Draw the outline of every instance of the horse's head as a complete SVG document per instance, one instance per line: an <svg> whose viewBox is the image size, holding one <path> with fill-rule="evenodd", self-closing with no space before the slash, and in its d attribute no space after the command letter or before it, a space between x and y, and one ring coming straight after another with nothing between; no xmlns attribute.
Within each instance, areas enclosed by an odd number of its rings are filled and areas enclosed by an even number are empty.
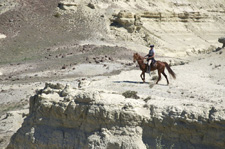
<svg viewBox="0 0 225 149"><path fill-rule="evenodd" d="M134 53L133 56L133 60L134 64L138 59L138 55L139 57L138 53Z"/></svg>

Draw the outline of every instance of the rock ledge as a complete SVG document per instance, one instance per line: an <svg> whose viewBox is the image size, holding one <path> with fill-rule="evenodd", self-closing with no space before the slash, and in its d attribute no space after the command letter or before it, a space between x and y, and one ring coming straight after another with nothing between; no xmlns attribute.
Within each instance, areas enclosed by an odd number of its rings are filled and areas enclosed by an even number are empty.
<svg viewBox="0 0 225 149"><path fill-rule="evenodd" d="M224 130L225 120L221 115L225 115L225 112L214 107L202 109L202 113L176 107L166 106L168 107L158 107L148 101L147 103L141 99L134 99L126 98L121 95L89 90L76 89L69 86L64 86L60 84L53 84L47 83L44 89L37 91L36 95L30 97L30 105L29 114L22 126L13 136L10 143L7 148L96 148L146 148L146 145L155 147L155 138L162 136L162 143L168 146L174 145L177 148L203 148L207 147L218 148L223 148L225 145L225 128Z"/></svg>

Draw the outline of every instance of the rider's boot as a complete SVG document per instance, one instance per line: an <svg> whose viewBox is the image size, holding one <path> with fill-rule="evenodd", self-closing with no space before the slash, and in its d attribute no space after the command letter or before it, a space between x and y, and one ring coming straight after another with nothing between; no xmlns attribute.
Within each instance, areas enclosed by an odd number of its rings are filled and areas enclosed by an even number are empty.
<svg viewBox="0 0 225 149"><path fill-rule="evenodd" d="M151 66L148 66L148 71L150 77Z"/></svg>

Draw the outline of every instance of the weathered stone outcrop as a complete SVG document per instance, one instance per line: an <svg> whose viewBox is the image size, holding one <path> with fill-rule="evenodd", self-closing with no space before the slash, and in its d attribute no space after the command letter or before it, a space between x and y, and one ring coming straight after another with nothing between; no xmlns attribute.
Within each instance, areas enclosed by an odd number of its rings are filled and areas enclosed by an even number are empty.
<svg viewBox="0 0 225 149"><path fill-rule="evenodd" d="M133 33L135 31L139 31L142 27L142 23L143 25L142 19L145 19L146 22L147 20L146 19L153 19L154 21L161 22L204 22L208 17L206 14L198 12L181 12L177 13L173 12L166 12L168 13L162 12L151 12L147 11L145 12L133 13L126 10L123 10L118 13L119 14L114 14L112 19L111 17L110 21L112 22L111 25L118 26L120 27L121 26L127 29L129 33Z"/></svg>
<svg viewBox="0 0 225 149"><path fill-rule="evenodd" d="M80 5L84 5L82 2L84 1L79 0L73 1L68 0L66 1L61 1L58 3L58 7L63 10L77 10L77 7ZM87 4L86 4L89 8L94 9L95 9L95 5L93 3L89 3ZM85 1L83 2L85 3Z"/></svg>
<svg viewBox="0 0 225 149"><path fill-rule="evenodd" d="M115 27L116 26L121 26L125 28L126 28L129 33L133 33L135 31L139 31L141 28L142 24L140 15L136 14L134 14L131 12L123 10L124 11L120 11L118 14L114 14L114 18L111 18L112 25L113 23Z"/></svg>
<svg viewBox="0 0 225 149"><path fill-rule="evenodd" d="M62 87L59 85L46 84L45 89L41 90L34 96L30 98L30 114L26 119L22 127L12 138L11 143L7 148L144 148L145 146L142 140L142 129L140 127L144 117L142 113L142 106L136 106L135 110L133 109L135 102L131 104L127 99L125 103L125 97L118 95L109 95L90 90L86 91L73 89L68 86ZM118 98L122 101L117 100Z"/></svg>
<svg viewBox="0 0 225 149"><path fill-rule="evenodd" d="M224 48L225 46L225 37L221 37L218 39L218 43L219 42L223 44L222 48Z"/></svg>
<svg viewBox="0 0 225 149"><path fill-rule="evenodd" d="M73 2L63 1L61 1L58 3L58 7L63 10L76 10L78 5L77 3Z"/></svg>
<svg viewBox="0 0 225 149"><path fill-rule="evenodd" d="M57 84L46 84L44 89L37 91L36 95L30 97L30 105L29 114L22 126L12 138L8 148L55 148L99 148L97 149L109 148L113 149L118 148L135 148L143 149L147 146L155 147L155 138L162 136L162 143L168 146L172 145L176 148L225 148L225 111L218 109L215 107L201 109L195 112L189 109L169 106L163 107L159 107L148 101L146 102L140 99L134 99L126 98L121 95L105 93L100 91L77 89Z"/></svg>
<svg viewBox="0 0 225 149"><path fill-rule="evenodd" d="M208 17L208 15L196 11L195 13L195 11L191 12L177 12L179 13L171 12L150 12L146 11L148 12L143 12L141 15L142 18L153 19L156 21L167 22L204 22Z"/></svg>

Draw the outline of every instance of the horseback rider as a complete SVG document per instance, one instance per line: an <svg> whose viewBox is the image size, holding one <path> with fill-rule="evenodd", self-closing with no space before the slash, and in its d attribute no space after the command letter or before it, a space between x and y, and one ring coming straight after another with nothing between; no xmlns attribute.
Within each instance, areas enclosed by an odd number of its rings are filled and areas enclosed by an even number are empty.
<svg viewBox="0 0 225 149"><path fill-rule="evenodd" d="M150 49L148 54L145 56L143 56L148 58L146 58L148 63L146 64L148 64L147 73L149 73L150 76L151 65L152 61L154 64L155 60L154 58L155 56L154 45L150 45Z"/></svg>

